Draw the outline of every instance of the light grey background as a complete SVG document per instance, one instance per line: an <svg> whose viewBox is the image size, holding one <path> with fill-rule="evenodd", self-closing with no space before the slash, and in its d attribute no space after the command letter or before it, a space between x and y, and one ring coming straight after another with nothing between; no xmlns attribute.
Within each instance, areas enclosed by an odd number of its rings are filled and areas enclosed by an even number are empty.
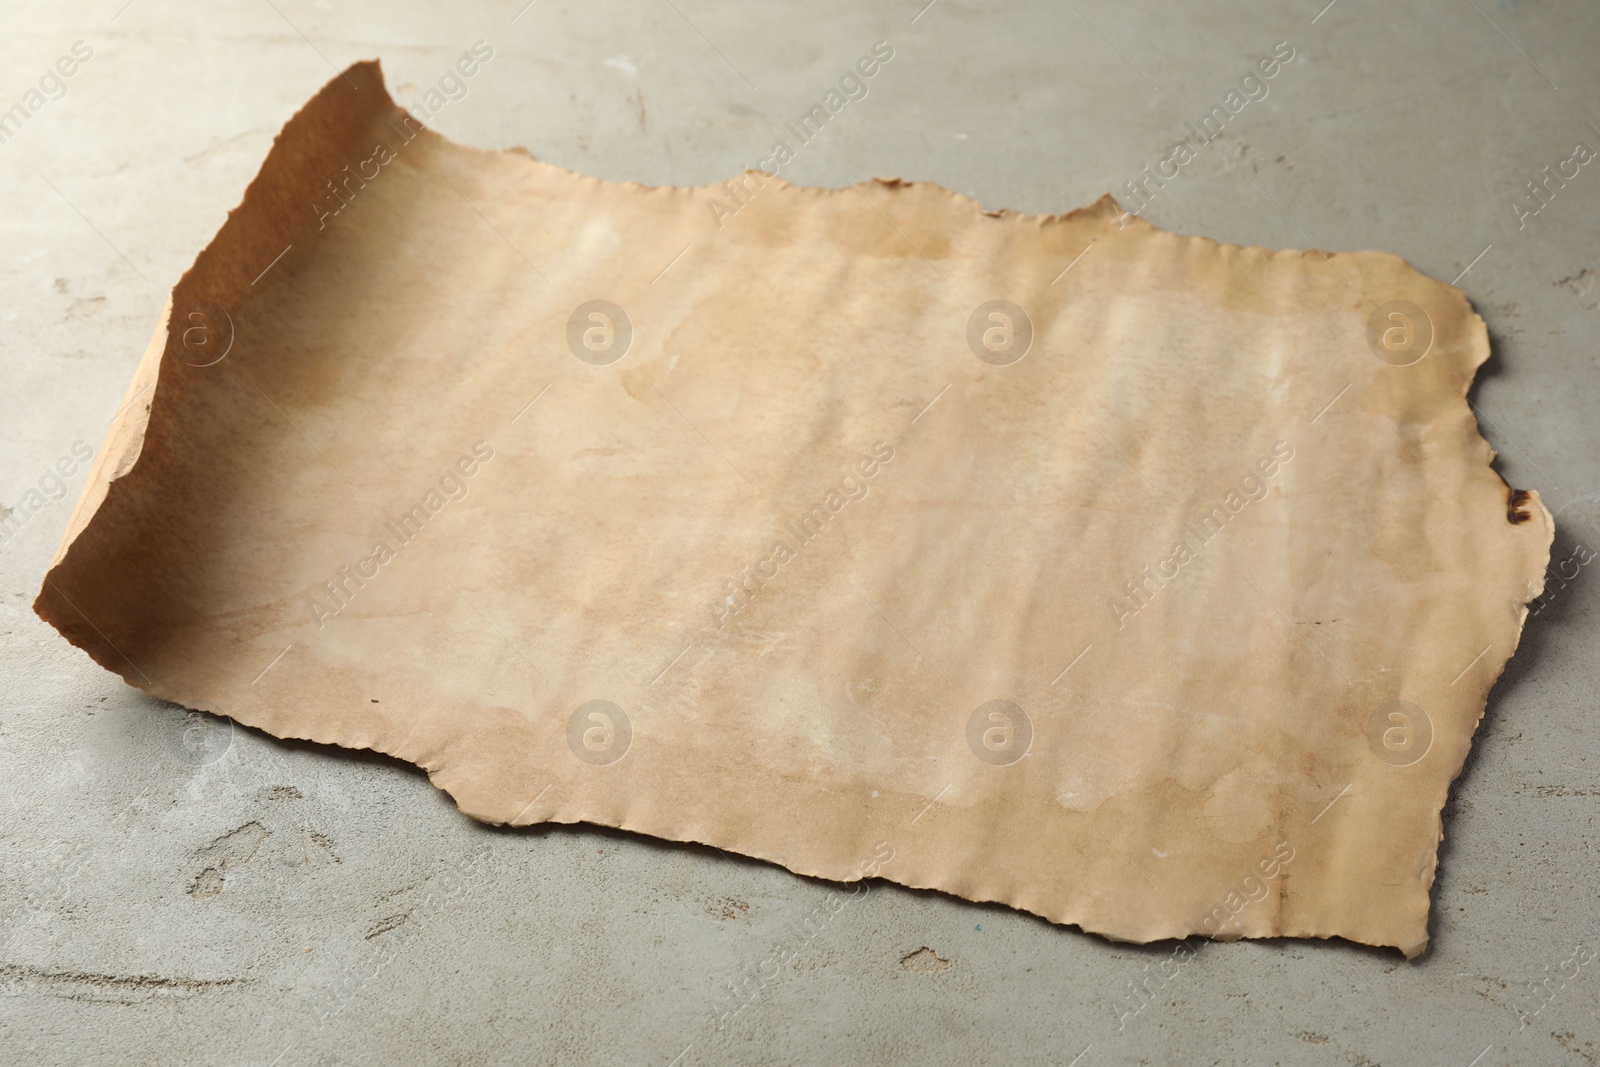
<svg viewBox="0 0 1600 1067"><path fill-rule="evenodd" d="M1600 772L1595 694L1600 580L1588 566L1538 613L1498 687L1447 815L1430 954L1408 965L1396 953L1305 941L1205 945L1137 1016L1118 1012L1174 946L1119 946L1007 910L883 885L835 910L839 888L706 850L597 831L500 832L469 822L414 769L379 757L278 741L150 700L90 663L29 609L83 474L0 551L0 841L0 1063L39 1063L842 1063L1594 1064L1600 1061L1600 966L1576 966L1600 946L1594 867ZM476 39L496 55L433 126L477 147L526 146L543 159L608 179L668 185L719 182L767 154L779 121L801 113L880 38L897 55L785 176L829 187L881 175L936 181L995 207L1058 213L1086 203L1152 164L1278 40L1297 57L1148 208L1157 226L1237 243L1389 251L1464 287L1490 325L1496 354L1471 395L1510 484L1539 490L1560 516L1555 561L1600 544L1596 351L1600 162L1589 164L1520 230L1513 203L1580 140L1600 148L1600 7L1586 0L1471 0L1152 3L937 0L740 4L724 0L469 2L7 0L0 8L0 108L9 107L80 38L95 55L0 151L0 501L14 505L77 440L98 447L173 283L235 206L281 125L345 63L380 56L397 99L412 100Z"/></svg>

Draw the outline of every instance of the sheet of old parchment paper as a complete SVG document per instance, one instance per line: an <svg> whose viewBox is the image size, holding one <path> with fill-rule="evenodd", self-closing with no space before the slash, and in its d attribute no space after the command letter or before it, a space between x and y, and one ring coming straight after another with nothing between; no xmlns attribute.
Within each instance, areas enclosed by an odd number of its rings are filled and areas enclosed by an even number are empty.
<svg viewBox="0 0 1600 1067"><path fill-rule="evenodd" d="M1384 253L1273 252L1162 233L1105 200L1058 218L990 211L937 186L882 180L840 190L804 189L755 173L703 190L607 184L532 159L449 144L392 104L375 63L336 77L283 131L241 205L177 286L43 587L36 610L95 660L151 694L285 736L381 751L418 764L474 818L519 824L585 821L737 852L830 880L875 877L1008 905L1116 938L1326 936L1422 951L1446 793L1541 582L1553 526L1538 498L1505 487L1464 397L1489 343L1464 295Z"/></svg>

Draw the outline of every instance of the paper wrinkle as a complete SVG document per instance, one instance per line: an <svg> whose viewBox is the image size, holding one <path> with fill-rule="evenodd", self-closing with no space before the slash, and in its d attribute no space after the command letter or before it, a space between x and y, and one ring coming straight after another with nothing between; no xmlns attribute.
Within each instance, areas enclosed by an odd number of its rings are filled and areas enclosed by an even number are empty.
<svg viewBox="0 0 1600 1067"><path fill-rule="evenodd" d="M494 823L587 822L738 852L831 880L884 879L1016 907L1113 938L1328 936L1422 952L1445 798L1543 577L1554 525L1536 493L1512 500L1463 396L1489 351L1486 328L1461 293L1382 253L1278 252L1162 233L1105 199L1061 217L993 211L937 186L892 179L821 191L770 179L720 228L702 190L602 183L513 152L478 152L419 129L387 96L375 62L336 77L285 128L240 206L176 287L36 602L37 612L102 665L153 695L285 736L378 750L418 764L473 817ZM1408 367L1368 343L1369 319L1393 300L1422 309L1432 344ZM984 348L982 305L997 299L1024 308L1032 339L1020 360ZM617 321L568 319L595 299L623 309L632 339L610 363ZM228 335L219 363L193 358L197 320ZM311 207L341 180L348 196L335 216Z"/></svg>

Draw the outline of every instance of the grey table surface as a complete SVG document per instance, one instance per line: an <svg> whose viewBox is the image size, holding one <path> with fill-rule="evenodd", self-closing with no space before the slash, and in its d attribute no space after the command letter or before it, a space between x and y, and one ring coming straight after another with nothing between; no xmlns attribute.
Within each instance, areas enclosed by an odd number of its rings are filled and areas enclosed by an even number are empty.
<svg viewBox="0 0 1600 1067"><path fill-rule="evenodd" d="M27 515L0 547L0 909L0 1062L21 1064L642 1063L1442 1064L1454 1067L1600 1063L1600 917L1595 884L1600 724L1594 713L1600 582L1581 562L1600 547L1600 418L1596 418L1600 165L1528 192L1584 145L1600 147L1600 5L1576 0L1469 0L1144 3L963 0L738 4L725 0L419 2L6 0L0 6L0 108L26 107L0 147L0 498ZM431 124L476 147L527 146L540 158L608 179L684 185L721 181L765 154L781 121L810 107L875 41L890 41L896 58L791 166L791 181L832 187L884 175L939 182L991 206L1057 214L1126 187L1281 41L1295 56L1144 209L1157 226L1248 245L1388 250L1465 289L1490 326L1495 354L1470 396L1509 484L1539 490L1559 519L1554 564L1568 563L1499 684L1447 811L1430 951L1417 961L1336 941L1210 943L1175 967L1173 944L1123 946L1011 911L881 884L841 908L837 888L758 863L597 829L499 831L469 821L415 769L380 757L284 742L149 699L97 667L31 614L30 605L85 475L51 473L79 442L97 449L172 285L238 201L278 129L339 67L376 55L401 102L419 99L475 40L495 56ZM78 43L93 55L58 82L45 74Z"/></svg>

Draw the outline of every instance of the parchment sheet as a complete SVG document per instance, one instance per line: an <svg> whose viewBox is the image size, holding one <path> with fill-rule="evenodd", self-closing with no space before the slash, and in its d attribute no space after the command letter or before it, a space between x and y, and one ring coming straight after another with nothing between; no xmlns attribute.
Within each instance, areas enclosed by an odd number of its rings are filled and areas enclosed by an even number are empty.
<svg viewBox="0 0 1600 1067"><path fill-rule="evenodd" d="M373 62L334 78L285 128L240 206L176 287L36 602L36 611L98 662L151 694L285 736L385 752L417 764L473 818L499 823L590 822L737 852L832 880L874 877L1007 905L1115 938L1331 936L1422 952L1444 800L1547 564L1553 522L1537 497L1505 487L1463 395L1489 351L1485 327L1462 294L1386 254L1272 251L1162 233L1104 200L1062 217L995 212L934 185L882 179L841 190L798 188L756 172L702 190L607 184L532 159L451 145L396 108Z"/></svg>

